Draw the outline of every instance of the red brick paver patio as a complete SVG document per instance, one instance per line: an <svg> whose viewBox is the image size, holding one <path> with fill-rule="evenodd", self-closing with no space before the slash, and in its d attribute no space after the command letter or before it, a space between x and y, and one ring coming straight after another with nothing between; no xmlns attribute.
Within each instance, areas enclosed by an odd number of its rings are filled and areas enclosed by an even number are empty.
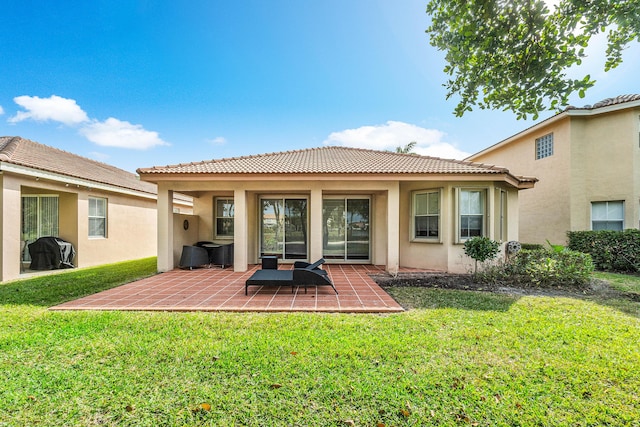
<svg viewBox="0 0 640 427"><path fill-rule="evenodd" d="M295 311L326 312L354 312L387 313L403 311L402 307L371 279L369 274L384 273L383 268L370 265L324 265L338 292L337 296L330 286L309 287L306 295L303 288L296 288L292 294L291 286L277 287L249 286L248 296L245 296L245 282L259 266L255 266L246 272L235 272L231 269L207 268L188 270L173 270L53 307L50 310L129 310L152 311L257 311L272 312ZM280 269L292 268L281 264Z"/></svg>

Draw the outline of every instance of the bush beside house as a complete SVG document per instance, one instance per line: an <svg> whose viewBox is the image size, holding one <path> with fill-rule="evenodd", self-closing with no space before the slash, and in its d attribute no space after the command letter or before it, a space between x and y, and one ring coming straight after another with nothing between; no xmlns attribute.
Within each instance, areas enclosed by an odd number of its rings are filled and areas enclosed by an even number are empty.
<svg viewBox="0 0 640 427"><path fill-rule="evenodd" d="M545 249L535 249L531 250L523 249L503 263L487 267L481 272L476 274L477 278L486 283L501 283L510 285L543 287L547 288L567 286L580 287L587 285L590 281L594 266L590 255L567 249L560 251Z"/></svg>
<svg viewBox="0 0 640 427"><path fill-rule="evenodd" d="M542 249L535 250L522 250L505 265L504 274L514 281L521 283L529 282L534 285L543 287L564 286L582 286L589 283L594 266L590 255L566 249L562 251Z"/></svg>
<svg viewBox="0 0 640 427"><path fill-rule="evenodd" d="M572 231L567 233L568 239L568 247L572 250L583 252L591 255L596 269L605 271L628 272L640 272L640 230L630 229L623 231Z"/></svg>

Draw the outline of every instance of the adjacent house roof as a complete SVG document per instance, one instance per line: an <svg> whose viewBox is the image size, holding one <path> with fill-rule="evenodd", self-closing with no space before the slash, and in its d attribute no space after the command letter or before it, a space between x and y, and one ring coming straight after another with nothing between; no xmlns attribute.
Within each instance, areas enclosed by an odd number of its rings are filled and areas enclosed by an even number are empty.
<svg viewBox="0 0 640 427"><path fill-rule="evenodd" d="M322 147L309 149L213 160L191 163L137 169L143 179L154 181L154 176L165 175L244 175L281 174L301 175L322 174L348 175L449 174L505 174L515 179L518 183L535 182L534 178L515 177L505 168L464 161L442 159L433 157L345 147Z"/></svg>
<svg viewBox="0 0 640 427"><path fill-rule="evenodd" d="M140 181L137 175L109 165L86 158L23 138L22 137L0 137L0 170L7 170L9 165L16 165L37 171L41 171L92 182L150 194L157 195L157 189L156 185L148 182Z"/></svg>
<svg viewBox="0 0 640 427"><path fill-rule="evenodd" d="M568 110L585 109L590 110L622 104L634 101L640 101L640 94L628 94L626 95L621 95L611 98L607 98L592 105L586 105L583 107L579 107L569 106L564 110Z"/></svg>

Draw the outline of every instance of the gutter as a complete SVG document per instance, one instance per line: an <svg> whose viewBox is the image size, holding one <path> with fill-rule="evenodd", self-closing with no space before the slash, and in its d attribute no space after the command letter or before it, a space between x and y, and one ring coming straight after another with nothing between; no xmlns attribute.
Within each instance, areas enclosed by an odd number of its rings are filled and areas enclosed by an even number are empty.
<svg viewBox="0 0 640 427"><path fill-rule="evenodd" d="M13 164L0 161L0 171L13 173L33 178L57 182L78 188L83 186L89 190L98 190L116 193L131 196L153 200L157 200L157 194L149 193L117 186L69 176Z"/></svg>

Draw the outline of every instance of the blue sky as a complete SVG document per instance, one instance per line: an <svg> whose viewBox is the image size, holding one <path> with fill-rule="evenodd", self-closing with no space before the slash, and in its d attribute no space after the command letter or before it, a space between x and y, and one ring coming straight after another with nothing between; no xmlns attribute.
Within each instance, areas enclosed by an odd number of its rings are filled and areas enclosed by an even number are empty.
<svg viewBox="0 0 640 427"><path fill-rule="evenodd" d="M445 100L443 54L430 46L425 30L429 24L425 1L359 0L301 0L241 1L193 0L188 2L139 0L49 1L10 0L3 2L3 24L0 28L0 135L17 135L132 171L136 168L331 145L343 145L388 150L417 140L417 153L457 159L482 149L532 125L533 121L517 121L513 113L477 110L457 119L452 113L457 100ZM596 49L604 45L600 39L575 77L590 73L599 81L584 99L571 99L578 107L620 94L639 93L637 71L640 67L640 49L637 42L625 52L624 65L606 74L602 71L603 59Z"/></svg>

